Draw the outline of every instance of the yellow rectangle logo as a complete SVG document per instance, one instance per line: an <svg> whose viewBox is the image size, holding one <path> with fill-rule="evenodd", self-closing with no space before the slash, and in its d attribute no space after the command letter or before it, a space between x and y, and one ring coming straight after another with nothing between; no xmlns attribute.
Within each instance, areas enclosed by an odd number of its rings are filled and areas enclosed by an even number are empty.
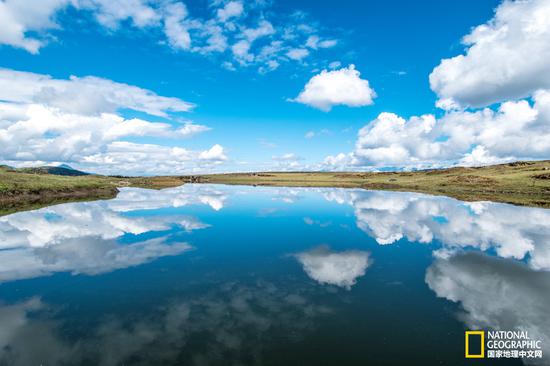
<svg viewBox="0 0 550 366"><path fill-rule="evenodd" d="M466 331L465 334L465 358L484 358L485 354L485 332L483 331ZM481 344L480 350L480 354L471 354L469 351L469 336L471 335L479 335Z"/></svg>

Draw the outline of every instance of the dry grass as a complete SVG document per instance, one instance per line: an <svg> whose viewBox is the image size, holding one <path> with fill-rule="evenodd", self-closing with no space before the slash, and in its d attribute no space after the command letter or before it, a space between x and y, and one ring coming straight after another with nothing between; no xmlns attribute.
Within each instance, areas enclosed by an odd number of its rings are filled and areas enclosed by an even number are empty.
<svg viewBox="0 0 550 366"><path fill-rule="evenodd" d="M370 189L423 192L424 193L449 196L468 201L488 200L522 205L542 207L550 207L550 161L529 161L474 168L459 167L447 169L410 172L365 173L283 172L228 174L208 175L200 176L201 181L213 183L259 185L319 187L358 187Z"/></svg>
<svg viewBox="0 0 550 366"><path fill-rule="evenodd" d="M53 204L67 202L100 199L107 199L116 197L119 187L129 186L156 189L178 186L186 182L189 177L115 177L95 175L79 176L65 176L46 174L39 172L33 173L27 169L23 170L0 167L0 216L17 211L33 209Z"/></svg>
<svg viewBox="0 0 550 366"><path fill-rule="evenodd" d="M476 168L457 167L448 169L411 172L364 173L342 172L278 172L242 173L190 176L133 177L88 175L75 177L46 174L34 174L0 167L0 215L16 210L34 208L54 203L77 200L112 198L116 196L119 187L137 187L157 189L178 186L187 182L253 185L317 187L355 187L380 190L411 191L450 196L466 201L488 200L537 207L550 207L550 161L538 161L534 162L519 162Z"/></svg>

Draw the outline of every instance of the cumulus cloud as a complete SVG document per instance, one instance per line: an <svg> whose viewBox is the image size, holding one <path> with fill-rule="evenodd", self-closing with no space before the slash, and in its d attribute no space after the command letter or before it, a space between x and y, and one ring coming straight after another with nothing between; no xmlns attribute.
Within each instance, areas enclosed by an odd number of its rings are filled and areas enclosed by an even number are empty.
<svg viewBox="0 0 550 366"><path fill-rule="evenodd" d="M526 100L504 102L495 110L487 108L476 111L451 111L438 119L433 115L414 116L407 120L393 113L382 113L359 131L353 153L327 157L324 162L329 169L351 169L359 167L424 168L457 165L484 165L522 159L544 159L550 155L550 91L540 91L534 94L532 103Z"/></svg>
<svg viewBox="0 0 550 366"><path fill-rule="evenodd" d="M359 131L354 151L326 158L324 162L327 169L427 168L460 165L483 165L522 159L544 159L550 156L550 65L546 60L550 58L550 22L547 15L550 11L550 2L546 0L506 1L497 8L493 19L475 28L463 39L467 46L465 54L444 60L430 74L430 85L439 97L437 106L447 111L440 119L430 114L405 118L392 113L382 113Z"/></svg>
<svg viewBox="0 0 550 366"><path fill-rule="evenodd" d="M215 166L220 164L227 159L221 146L215 145L207 151L195 151L180 147L172 147L150 144L139 144L122 141L115 141L106 146L103 151L85 156L79 162L84 168L89 167L105 174L134 174L138 173L155 175L168 174L186 174L198 172L210 171Z"/></svg>
<svg viewBox="0 0 550 366"><path fill-rule="evenodd" d="M77 11L80 16L91 15L100 26L104 27L112 33L123 27L138 31L158 30L161 35L160 43L165 44L177 51L192 52L207 55L217 55L226 69L233 69L237 66L255 66L263 73L275 70L282 62L299 61L312 51L334 47L337 43L337 39L320 37L318 27L303 24L309 20L304 12L300 18L293 15L272 16L267 10L268 2L256 2L248 3L238 0L223 2L219 1L213 2L206 8L201 17L194 16L193 11L182 2L174 0L153 1L149 0L48 0L35 4L20 0L8 0L0 3L0 43L24 49L32 53L36 53L64 27L56 15L69 8Z"/></svg>
<svg viewBox="0 0 550 366"><path fill-rule="evenodd" d="M550 89L550 17L550 0L532 0L530 1L505 1L497 8L493 19L486 23L476 27L462 39L466 47L465 54L442 60L430 75L430 85L440 98L440 106L453 107L453 106L480 107L498 102L526 97L539 89Z"/></svg>
<svg viewBox="0 0 550 366"><path fill-rule="evenodd" d="M66 112L82 114L99 114L105 112L115 112L119 109L125 108L143 112L156 116L166 116L168 112L185 112L191 110L195 105L180 99L160 96L149 90L122 83L118 83L111 80L91 76L81 77L72 76L68 79L55 79L48 75L17 71L9 69L0 69L0 100L19 103L34 103L43 104L60 109Z"/></svg>
<svg viewBox="0 0 550 366"><path fill-rule="evenodd" d="M217 144L204 151L192 151L179 146L173 147L124 141L127 137L154 137L175 141L208 131L209 127L188 122L181 123L177 121L153 122L138 118L127 119L118 114L121 109L129 109L164 118L177 118L177 113L189 111L194 105L180 99L160 96L149 90L96 77L72 77L66 80L53 78L46 75L0 69L0 147L1 161L15 166L26 165L30 162L37 164L57 162L70 162L81 168L100 173L125 174L152 174L181 173L208 168L227 160L223 147Z"/></svg>
<svg viewBox="0 0 550 366"><path fill-rule="evenodd" d="M34 54L38 53L40 48L44 45L45 39L36 37L28 36L28 32L40 32L57 27L54 17L56 12L68 4L69 0L53 0L34 2L15 0L0 1L0 44L4 44L24 49L29 52Z"/></svg>
<svg viewBox="0 0 550 366"><path fill-rule="evenodd" d="M370 253L363 251L350 250L339 252L331 252L327 246L321 246L308 251L299 253L295 255L296 259L303 265L304 270L310 278L322 284L328 284L346 288L349 290L352 286L356 284L357 278L361 277L365 274L367 267L371 264Z"/></svg>
<svg viewBox="0 0 550 366"><path fill-rule="evenodd" d="M330 111L333 106L339 105L343 105L351 107L359 107L373 104L373 100L376 96L376 94L369 84L368 80L360 79L360 72L356 70L354 65L350 65L349 67L331 71L324 70L319 74L311 78L305 86L303 90L293 101L311 106L326 112Z"/></svg>
<svg viewBox="0 0 550 366"><path fill-rule="evenodd" d="M73 162L97 172L118 174L125 173L132 174L178 172L182 173L189 170L190 165L196 166L201 162L220 162L226 159L221 146L216 144L209 150L198 152L179 147L171 147L140 143L132 143L118 140L125 137L136 136L159 137L172 139L185 138L209 129L205 126L188 123L181 127L165 123L155 123L137 119L125 119L115 114L104 113L99 116L90 116L61 112L55 109L36 104L19 105L10 112L19 112L23 118L9 119L10 108L4 109L5 104L0 104L0 150L3 160L19 166L29 161L44 162Z"/></svg>
<svg viewBox="0 0 550 366"><path fill-rule="evenodd" d="M204 151L199 154L199 159L202 160L214 162L218 162L223 161L228 159L224 153L224 148L220 145L217 144L213 146L208 150Z"/></svg>

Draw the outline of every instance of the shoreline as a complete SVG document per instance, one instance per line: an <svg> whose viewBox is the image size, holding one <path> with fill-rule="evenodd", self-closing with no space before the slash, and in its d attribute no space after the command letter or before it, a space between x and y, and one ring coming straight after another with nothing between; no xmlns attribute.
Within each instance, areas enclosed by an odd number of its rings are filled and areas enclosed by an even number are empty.
<svg viewBox="0 0 550 366"><path fill-rule="evenodd" d="M90 201L116 198L119 191L116 187L104 187L100 188L77 188L69 190L57 191L49 191L34 193L27 192L14 195L0 195L0 216L4 216L13 213L32 210L63 203Z"/></svg>
<svg viewBox="0 0 550 366"><path fill-rule="evenodd" d="M79 201L115 198L120 187L135 187L151 189L159 189L179 186L186 183L206 183L236 185L257 185L268 186L358 188L373 190L406 191L446 196L469 202L476 201L491 201L531 207L550 208L550 160L519 162L474 168L464 167L408 172L385 172L369 173L347 172L282 172L236 173L178 176L132 177L90 175L75 177L46 174L33 174L12 169L0 168L0 216L15 212L37 208L59 203Z"/></svg>

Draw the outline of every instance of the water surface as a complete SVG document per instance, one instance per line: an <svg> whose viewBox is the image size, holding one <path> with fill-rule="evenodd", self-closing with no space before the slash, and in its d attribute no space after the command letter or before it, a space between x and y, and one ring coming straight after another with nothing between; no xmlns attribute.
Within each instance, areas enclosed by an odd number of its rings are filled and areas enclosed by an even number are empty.
<svg viewBox="0 0 550 366"><path fill-rule="evenodd" d="M336 365L473 364L473 360L464 360L464 329L521 329L542 341L545 352L550 350L550 210L486 202L466 203L453 199L413 193L367 191L358 189L253 187L190 184L160 191L126 188L113 200L65 204L0 217L0 365ZM522 364L517 360L491 361L486 364Z"/></svg>

